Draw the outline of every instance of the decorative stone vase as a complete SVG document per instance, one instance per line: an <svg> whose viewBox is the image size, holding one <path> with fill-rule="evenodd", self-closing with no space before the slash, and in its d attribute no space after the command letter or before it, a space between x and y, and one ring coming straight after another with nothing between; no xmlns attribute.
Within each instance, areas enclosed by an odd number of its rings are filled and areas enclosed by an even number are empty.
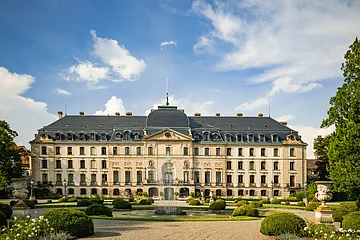
<svg viewBox="0 0 360 240"><path fill-rule="evenodd" d="M322 204L314 211L315 213L315 222L324 223L329 223L333 222L332 215L333 211L326 205L326 201L330 201L332 199L333 195L330 191L330 187L332 183L331 181L316 181L315 184L317 184L317 192L315 195L316 199L318 199Z"/></svg>
<svg viewBox="0 0 360 240"><path fill-rule="evenodd" d="M22 178L14 178L16 179L12 179L12 185L14 189L12 192L13 196L20 200L15 204L14 208L21 209L26 209L28 208L26 204L25 204L23 200L27 198L28 194L27 185L27 180Z"/></svg>

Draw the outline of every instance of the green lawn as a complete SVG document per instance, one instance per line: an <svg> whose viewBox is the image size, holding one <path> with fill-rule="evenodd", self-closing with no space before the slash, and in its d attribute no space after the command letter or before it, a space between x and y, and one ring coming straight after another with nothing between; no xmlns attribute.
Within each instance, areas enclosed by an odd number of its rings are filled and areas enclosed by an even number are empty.
<svg viewBox="0 0 360 240"><path fill-rule="evenodd" d="M296 209L305 210L305 207L300 207L295 205L291 205L275 204L263 204L263 207L266 208L277 208L292 209Z"/></svg>
<svg viewBox="0 0 360 240"><path fill-rule="evenodd" d="M181 222L202 221L239 221L258 220L262 218L256 217L250 217L246 216L232 217L230 218L226 216L222 217L180 217L182 216L176 217L168 217L164 216L150 217L111 217L95 216L91 216L92 219L116 220L131 221L153 221L174 222Z"/></svg>

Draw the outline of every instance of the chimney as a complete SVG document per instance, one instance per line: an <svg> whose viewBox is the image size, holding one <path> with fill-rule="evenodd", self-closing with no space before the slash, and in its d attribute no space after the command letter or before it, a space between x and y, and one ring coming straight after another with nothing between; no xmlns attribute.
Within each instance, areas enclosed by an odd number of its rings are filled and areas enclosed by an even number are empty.
<svg viewBox="0 0 360 240"><path fill-rule="evenodd" d="M82 116L84 115L84 112L82 111L78 113Z"/></svg>
<svg viewBox="0 0 360 240"><path fill-rule="evenodd" d="M238 117L242 117L243 115L243 113L237 113L236 116Z"/></svg>
<svg viewBox="0 0 360 240"><path fill-rule="evenodd" d="M116 117L117 116L120 116L120 112L115 112Z"/></svg>
<svg viewBox="0 0 360 240"><path fill-rule="evenodd" d="M220 113L216 113L216 116L219 117L220 115Z"/></svg>
<svg viewBox="0 0 360 240"><path fill-rule="evenodd" d="M58 119L61 119L63 115L63 112L62 111L58 111Z"/></svg>
<svg viewBox="0 0 360 240"><path fill-rule="evenodd" d="M280 121L280 125L281 124L285 126L287 126L287 122L285 121Z"/></svg>
<svg viewBox="0 0 360 240"><path fill-rule="evenodd" d="M126 112L126 116L132 116L132 112Z"/></svg>
<svg viewBox="0 0 360 240"><path fill-rule="evenodd" d="M201 113L197 112L193 115L196 116L201 116Z"/></svg>
<svg viewBox="0 0 360 240"><path fill-rule="evenodd" d="M259 117L263 117L263 113L259 113L258 116Z"/></svg>

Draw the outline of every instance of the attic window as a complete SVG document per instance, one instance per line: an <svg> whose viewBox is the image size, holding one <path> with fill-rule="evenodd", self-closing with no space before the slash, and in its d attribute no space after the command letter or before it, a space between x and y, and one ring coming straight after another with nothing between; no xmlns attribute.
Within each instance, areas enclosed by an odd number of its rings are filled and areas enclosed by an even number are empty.
<svg viewBox="0 0 360 240"><path fill-rule="evenodd" d="M210 133L206 131L206 132L203 133L204 137L204 141L209 141L210 137L209 139Z"/></svg>
<svg viewBox="0 0 360 240"><path fill-rule="evenodd" d="M170 136L171 138L171 134L168 132L166 132L165 135L165 137L169 138ZM134 137L135 139L135 136Z"/></svg>
<svg viewBox="0 0 360 240"><path fill-rule="evenodd" d="M55 140L60 140L60 135L61 137L60 133L55 133Z"/></svg>
<svg viewBox="0 0 360 240"><path fill-rule="evenodd" d="M134 136L134 140L140 140L140 135L137 131L135 134L134 132L133 138ZM170 134L169 132L168 134Z"/></svg>
<svg viewBox="0 0 360 240"><path fill-rule="evenodd" d="M275 134L272 134L272 142L278 142L278 136L275 132Z"/></svg>
<svg viewBox="0 0 360 240"><path fill-rule="evenodd" d="M84 133L79 133L79 140L85 140L85 136Z"/></svg>
<svg viewBox="0 0 360 240"><path fill-rule="evenodd" d="M100 122L99 126L103 126L102 122L101 124Z"/></svg>
<svg viewBox="0 0 360 240"><path fill-rule="evenodd" d="M73 134L71 133L67 133L67 139L69 140L73 140Z"/></svg>
<svg viewBox="0 0 360 240"><path fill-rule="evenodd" d="M218 140L219 139L219 135L217 133L213 133L212 137L213 137L214 140Z"/></svg>
<svg viewBox="0 0 360 240"><path fill-rule="evenodd" d="M106 133L101 133L101 140L107 140L106 137Z"/></svg>
<svg viewBox="0 0 360 240"><path fill-rule="evenodd" d="M122 136L121 133L117 132L115 135L116 140L117 139L121 139Z"/></svg>
<svg viewBox="0 0 360 240"><path fill-rule="evenodd" d="M254 141L254 137L253 134L248 134L248 142L253 142Z"/></svg>
<svg viewBox="0 0 360 240"><path fill-rule="evenodd" d="M123 140L130 140L130 135L129 131L124 131L124 135Z"/></svg>
<svg viewBox="0 0 360 240"><path fill-rule="evenodd" d="M260 134L259 136L260 142L265 142L265 135L264 134Z"/></svg>
<svg viewBox="0 0 360 240"><path fill-rule="evenodd" d="M95 140L95 133L90 133L90 138L91 140Z"/></svg>
<svg viewBox="0 0 360 240"><path fill-rule="evenodd" d="M194 138L197 140L201 139L200 138L200 134L199 133L195 133Z"/></svg>
<svg viewBox="0 0 360 240"><path fill-rule="evenodd" d="M226 134L226 142L231 142L231 134Z"/></svg>
<svg viewBox="0 0 360 240"><path fill-rule="evenodd" d="M242 134L237 134L236 138L237 136L237 142L242 142Z"/></svg>

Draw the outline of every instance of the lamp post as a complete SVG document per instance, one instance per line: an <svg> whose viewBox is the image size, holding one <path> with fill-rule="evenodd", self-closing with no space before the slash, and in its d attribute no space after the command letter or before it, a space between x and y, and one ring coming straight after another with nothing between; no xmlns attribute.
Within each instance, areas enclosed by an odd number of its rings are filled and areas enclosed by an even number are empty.
<svg viewBox="0 0 360 240"><path fill-rule="evenodd" d="M66 192L67 182L65 178L63 181L64 191L64 195L66 199L67 197L67 190Z"/></svg>
<svg viewBox="0 0 360 240"><path fill-rule="evenodd" d="M30 182L30 199L35 199L33 196L33 186L34 182L32 179Z"/></svg>
<svg viewBox="0 0 360 240"><path fill-rule="evenodd" d="M270 182L271 192L271 199L275 198L274 197L274 182L272 181Z"/></svg>

